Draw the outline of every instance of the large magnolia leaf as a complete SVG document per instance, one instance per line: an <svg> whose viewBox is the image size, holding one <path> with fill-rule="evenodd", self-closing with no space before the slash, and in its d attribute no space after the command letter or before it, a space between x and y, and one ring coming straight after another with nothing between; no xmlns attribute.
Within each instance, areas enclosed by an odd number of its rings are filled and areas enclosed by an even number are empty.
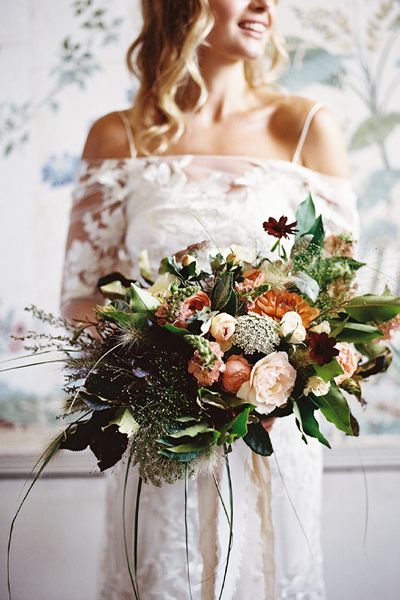
<svg viewBox="0 0 400 600"><path fill-rule="evenodd" d="M293 411L295 415L298 426L303 435L303 439L307 443L305 435L318 439L321 443L329 448L331 447L329 441L324 437L319 428L319 424L314 415L315 407L309 399L304 398L297 401L293 401Z"/></svg>
<svg viewBox="0 0 400 600"><path fill-rule="evenodd" d="M342 374L343 370L338 361L335 358L328 363L321 366L314 364L313 367L315 371L317 376L321 377L325 382L330 382L333 378Z"/></svg>
<svg viewBox="0 0 400 600"><path fill-rule="evenodd" d="M233 289L233 278L232 273L226 272L219 276L213 288L211 293L212 307L213 310L222 310L230 300Z"/></svg>
<svg viewBox="0 0 400 600"><path fill-rule="evenodd" d="M123 434L126 434L129 438L139 430L139 425L134 418L132 414L132 411L129 407L121 409L115 419L111 421L109 425L114 424L118 426L118 431Z"/></svg>
<svg viewBox="0 0 400 600"><path fill-rule="evenodd" d="M308 194L307 198L299 205L296 214L296 219L297 223L296 230L297 230L296 237L300 237L306 234L310 229L316 220L316 216L315 207L311 194Z"/></svg>
<svg viewBox="0 0 400 600"><path fill-rule="evenodd" d="M352 343L364 343L378 338L382 336L382 332L375 326L362 323L352 323L354 322L334 320L336 321L331 321L332 334L338 341Z"/></svg>
<svg viewBox="0 0 400 600"><path fill-rule="evenodd" d="M356 150L364 148L376 143L380 143L384 142L388 135L393 131L396 126L400 124L400 112L394 112L388 114L370 117L363 122L362 122L353 135L350 145L350 150Z"/></svg>
<svg viewBox="0 0 400 600"><path fill-rule="evenodd" d="M244 442L256 453L262 456L269 456L273 453L273 449L270 438L268 433L259 422L254 424L249 425L247 434L243 438Z"/></svg>
<svg viewBox="0 0 400 600"><path fill-rule="evenodd" d="M399 314L400 314L400 297L385 295L378 296L378 295L367 294L367 295L354 297L343 306L344 311L359 322L364 323L372 322L381 323L390 320Z"/></svg>
<svg viewBox="0 0 400 600"><path fill-rule="evenodd" d="M313 401L317 404L327 420L335 425L340 430L351 436L358 435L358 432L354 425L348 404L344 396L336 386L332 385L331 386L328 393L323 396L312 396Z"/></svg>
<svg viewBox="0 0 400 600"><path fill-rule="evenodd" d="M151 311L157 309L160 303L161 302L150 293L146 290L141 288L132 282L129 289L130 299L130 306L132 311L138 313Z"/></svg>

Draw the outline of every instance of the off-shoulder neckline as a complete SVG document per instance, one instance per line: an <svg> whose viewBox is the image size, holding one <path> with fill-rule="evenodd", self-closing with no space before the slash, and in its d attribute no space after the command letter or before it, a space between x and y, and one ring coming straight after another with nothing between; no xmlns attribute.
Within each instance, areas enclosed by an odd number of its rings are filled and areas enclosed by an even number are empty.
<svg viewBox="0 0 400 600"><path fill-rule="evenodd" d="M227 159L248 161L257 164L262 165L275 164L283 166L290 166L295 169L308 173L319 178L350 184L352 183L352 178L326 174L289 160L274 158L264 158L246 155L218 154L194 154L186 153L184 154L171 154L143 156L135 156L118 158L100 159L81 159L81 163L94 163L109 162L114 163L141 161L146 161L155 162L160 159L180 159L189 158L194 159L198 158L203 159L209 158L210 159L227 160Z"/></svg>

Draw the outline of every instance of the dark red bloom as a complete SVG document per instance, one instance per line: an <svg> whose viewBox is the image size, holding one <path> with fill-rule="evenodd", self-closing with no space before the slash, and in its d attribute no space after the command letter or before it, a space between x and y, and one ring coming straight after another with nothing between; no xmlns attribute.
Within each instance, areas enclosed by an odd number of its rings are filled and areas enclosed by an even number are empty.
<svg viewBox="0 0 400 600"><path fill-rule="evenodd" d="M297 220L292 223L287 224L288 217L282 215L278 221L271 216L267 221L263 223L263 227L266 232L270 235L276 237L280 239L284 237L287 238L291 235L295 234L296 231L295 228L297 224Z"/></svg>
<svg viewBox="0 0 400 600"><path fill-rule="evenodd" d="M310 356L319 366L329 363L335 356L339 355L339 350L335 346L337 342L334 337L329 337L327 333L321 333L309 332L309 339L310 348L309 352Z"/></svg>

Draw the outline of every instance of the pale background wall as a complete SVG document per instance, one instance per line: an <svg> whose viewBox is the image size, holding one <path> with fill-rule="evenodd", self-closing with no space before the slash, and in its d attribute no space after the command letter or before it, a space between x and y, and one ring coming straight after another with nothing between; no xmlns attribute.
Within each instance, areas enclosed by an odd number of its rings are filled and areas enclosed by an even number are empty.
<svg viewBox="0 0 400 600"><path fill-rule="evenodd" d="M32 303L57 313L62 261L72 182L85 136L92 121L109 111L128 107L135 89L124 67L124 53L139 25L136 0L0 0L0 176L1 180L0 211L0 359L16 355L22 349L8 337L40 324L31 322L22 307ZM400 165L399 160L400 127L399 96L400 4L398 0L330 0L281 0L281 25L290 42L292 67L283 83L292 91L323 101L336 113L346 136L362 221L361 255L370 261L365 284L380 291L385 281L399 294ZM362 552L362 478L359 463L353 464L348 450L326 457L336 465L334 471L327 469L325 480L324 537L327 573L332 599L374 599L379 591L384 600L398 597L400 565L396 562L399 533L399 461L400 403L397 392L399 365L397 357L384 384L378 379L368 390L369 408L359 419L373 465L368 473L370 514L367 556ZM104 488L104 478L73 477L64 480L54 479L40 482L21 516L14 558L18 576L18 600L92 599ZM1 525L0 542L3 551L6 531L22 480L13 480L21 464L25 467L38 440L53 422L61 404L59 369L41 367L0 376L0 476ZM78 496L81 502L79 514L74 513L71 503ZM64 575L65 561L71 564Z"/></svg>

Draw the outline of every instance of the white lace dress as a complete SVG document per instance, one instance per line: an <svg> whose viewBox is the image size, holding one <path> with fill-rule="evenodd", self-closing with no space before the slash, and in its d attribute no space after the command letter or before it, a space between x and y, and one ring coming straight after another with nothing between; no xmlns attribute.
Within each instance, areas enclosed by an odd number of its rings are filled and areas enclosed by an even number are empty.
<svg viewBox="0 0 400 600"><path fill-rule="evenodd" d="M98 277L119 269L127 275L138 278L138 256L146 248L154 270L161 258L202 240L211 239L213 247L223 249L232 244L268 251L271 244L261 225L268 217L286 215L292 221L297 206L310 192L330 231L357 230L356 198L349 180L320 174L293 162L234 156L174 155L82 162L78 182L75 188L63 283L63 306L78 298L99 301L95 288ZM271 436L275 453L269 460L253 454L241 440L236 444L230 457L234 494L233 546L223 600L270 600L275 599L317 600L325 597L320 536L322 457L320 444L313 440L305 446L292 416L275 421ZM138 581L142 600L185 600L189 597L186 574L184 523L184 487L182 481L160 488L144 485L140 511ZM189 540L193 600L213 600L218 598L228 540L227 523L212 480L204 476L189 482ZM125 558L121 517L123 480L126 466L122 463L107 474L107 513L104 534L103 560L100 569L98 600L132 600L133 596ZM128 544L131 548L137 473L134 467L130 473L127 501ZM227 498L226 475L220 472L222 494Z"/></svg>

